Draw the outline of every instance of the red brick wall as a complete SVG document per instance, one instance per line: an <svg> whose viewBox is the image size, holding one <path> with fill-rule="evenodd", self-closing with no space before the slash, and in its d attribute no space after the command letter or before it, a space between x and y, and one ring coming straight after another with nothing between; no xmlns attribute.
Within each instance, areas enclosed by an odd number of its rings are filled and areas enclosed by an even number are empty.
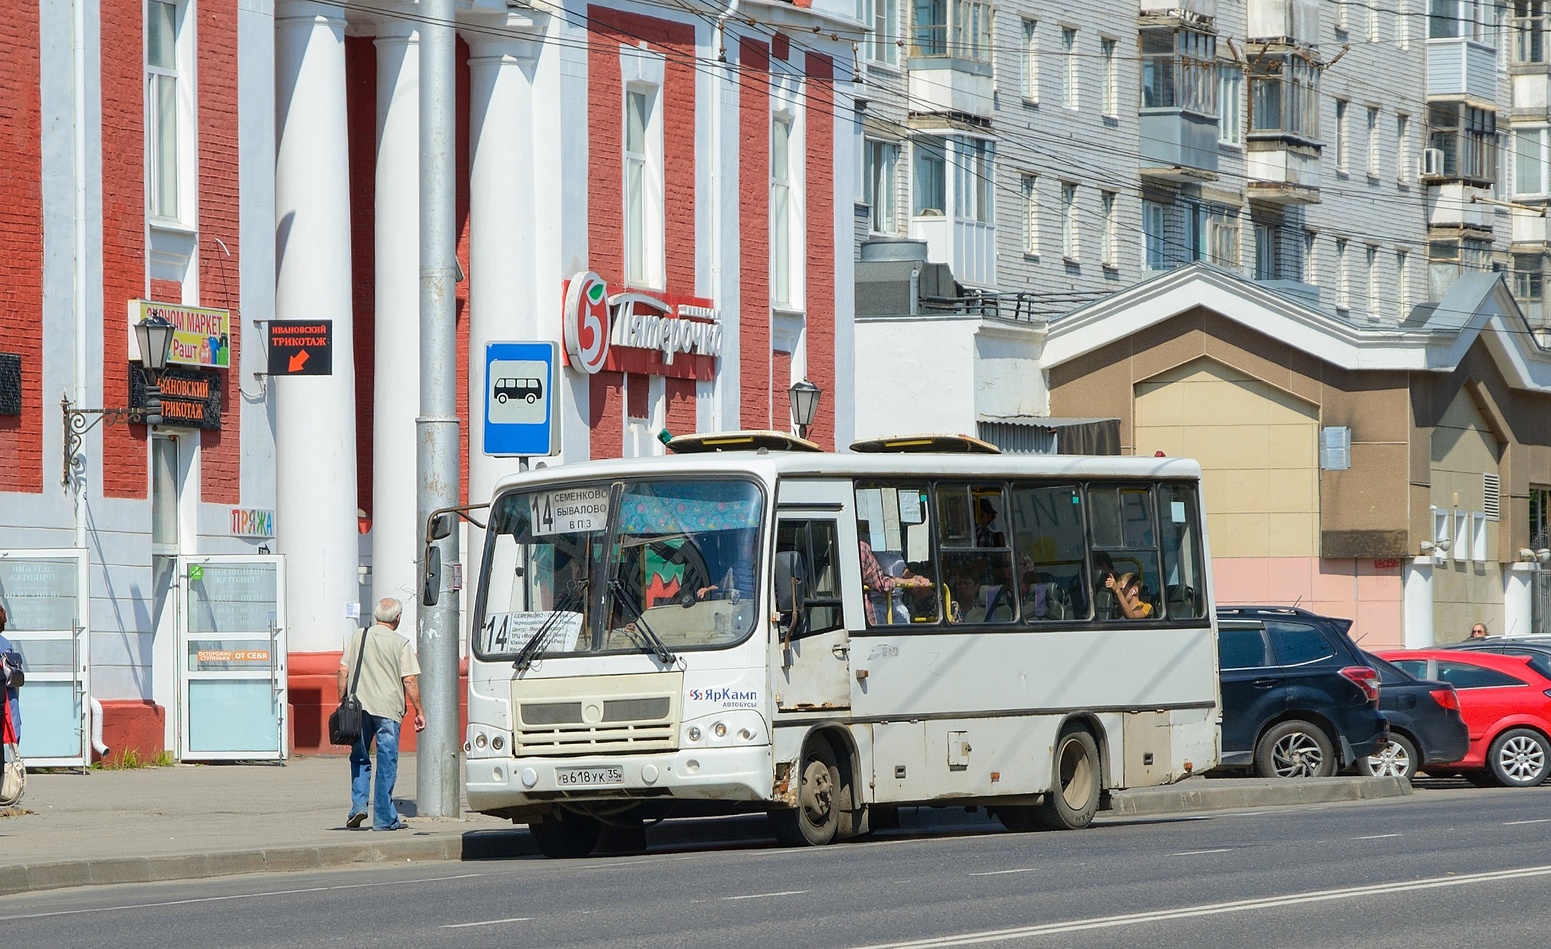
<svg viewBox="0 0 1551 949"><path fill-rule="evenodd" d="M677 435L695 432L697 428L696 395L696 385L694 380L666 378L666 397L665 426L671 434Z"/></svg>
<svg viewBox="0 0 1551 949"><path fill-rule="evenodd" d="M21 415L0 417L0 491L41 493L45 476L45 456L42 443L43 399L42 376L42 248L39 6L28 2L8 12L7 39L0 43L0 102L4 103L0 127L0 149L7 160L0 208L0 350L21 356L22 398Z"/></svg>
<svg viewBox="0 0 1551 949"><path fill-rule="evenodd" d="M770 285L769 152L771 114L769 99L769 57L767 45L747 38L740 40L740 152L739 156L740 236L740 421L743 428L772 428L771 385L772 374Z"/></svg>
<svg viewBox="0 0 1551 949"><path fill-rule="evenodd" d="M375 318L375 171L377 144L377 53L372 37L345 37L345 60L349 157L353 338L351 342L355 365L357 494L359 507L369 518L373 510L373 433Z"/></svg>
<svg viewBox="0 0 1551 949"><path fill-rule="evenodd" d="M589 266L613 288L624 286L623 229L623 99L619 47L645 45L666 59L660 106L663 121L666 293L687 296L695 295L696 230L695 225L695 173L696 75L694 26L595 6L588 8L590 31L588 99L588 194ZM622 449L623 423L619 375L605 381L601 372L591 380L591 457L618 457Z"/></svg>
<svg viewBox="0 0 1551 949"><path fill-rule="evenodd" d="M199 264L201 305L227 309L233 313L233 331L229 338L229 368L223 372L221 430L201 432L201 494L203 501L225 504L240 504L240 405L240 275L237 68L235 57L225 53L236 49L237 4L234 0L199 4L198 42L201 49L198 74L199 156Z"/></svg>
<svg viewBox="0 0 1551 949"><path fill-rule="evenodd" d="M149 298L158 302L171 303L182 303L182 281L164 280L152 278L149 282Z"/></svg>
<svg viewBox="0 0 1551 949"><path fill-rule="evenodd" d="M822 390L818 415L808 435L827 448L834 449L835 423L835 259L835 198L834 149L835 124L833 62L825 56L811 53L806 56L806 192L807 203L806 260L806 329L807 378Z"/></svg>
<svg viewBox="0 0 1551 949"><path fill-rule="evenodd" d="M148 291L145 264L145 197L143 5L138 3L107 3L100 5L103 223L103 301L102 404L109 407L124 406L128 402L127 300L143 297ZM104 425L102 429L102 493L110 497L145 498L148 467L144 426Z"/></svg>

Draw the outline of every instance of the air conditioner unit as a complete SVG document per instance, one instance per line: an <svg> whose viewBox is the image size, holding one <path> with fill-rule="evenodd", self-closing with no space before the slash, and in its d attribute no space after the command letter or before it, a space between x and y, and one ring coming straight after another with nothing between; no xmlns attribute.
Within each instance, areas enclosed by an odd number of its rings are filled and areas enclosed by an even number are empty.
<svg viewBox="0 0 1551 949"><path fill-rule="evenodd" d="M1421 153L1420 166L1420 174L1424 177L1437 177L1444 175L1444 154L1442 150L1437 148L1424 148Z"/></svg>

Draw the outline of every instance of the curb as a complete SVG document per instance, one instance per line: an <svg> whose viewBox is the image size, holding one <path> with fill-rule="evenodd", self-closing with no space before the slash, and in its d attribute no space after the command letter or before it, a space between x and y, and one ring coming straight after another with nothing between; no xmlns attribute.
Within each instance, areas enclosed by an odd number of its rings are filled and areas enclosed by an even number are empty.
<svg viewBox="0 0 1551 949"><path fill-rule="evenodd" d="M212 853L105 858L0 866L0 896L78 886L176 881L242 874L322 869L361 863L495 860L538 856L538 850L527 830L516 828L445 834L422 833L375 843L285 847ZM1317 804L1404 797L1414 793L1411 784L1402 778L1334 778L1274 781L1193 778L1171 787L1114 792L1106 817L1161 816L1203 811ZM656 842L707 845L731 839L763 839L764 818L745 816L713 820L691 820L653 833ZM915 829L955 826L973 832L977 819L960 808L917 808L908 824ZM982 816L978 822L995 825Z"/></svg>
<svg viewBox="0 0 1551 949"><path fill-rule="evenodd" d="M1114 793L1109 816L1153 816L1200 811L1317 804L1404 797L1414 794L1410 782L1402 778L1332 777L1328 778L1261 781L1232 778L1210 779L1190 779L1177 785L1161 788Z"/></svg>

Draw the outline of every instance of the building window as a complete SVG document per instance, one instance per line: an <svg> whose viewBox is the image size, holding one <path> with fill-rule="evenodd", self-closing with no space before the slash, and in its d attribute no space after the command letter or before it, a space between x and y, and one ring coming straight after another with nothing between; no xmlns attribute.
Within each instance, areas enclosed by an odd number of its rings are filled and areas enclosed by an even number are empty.
<svg viewBox="0 0 1551 949"><path fill-rule="evenodd" d="M1366 138L1367 160L1367 173L1370 178L1376 179L1380 176L1381 160L1379 127L1380 111L1377 107L1368 107L1367 112L1367 134Z"/></svg>
<svg viewBox="0 0 1551 949"><path fill-rule="evenodd" d="M1378 265L1379 255L1379 248L1375 245L1366 245L1365 252L1366 299L1369 319L1373 319L1378 317L1381 311L1381 293L1380 270Z"/></svg>
<svg viewBox="0 0 1551 949"><path fill-rule="evenodd" d="M1145 265L1148 270L1164 270L1168 265L1166 237L1166 207L1158 202L1144 200L1142 204L1144 241Z"/></svg>
<svg viewBox="0 0 1551 949"><path fill-rule="evenodd" d="M913 55L924 57L948 57L990 63L992 54L992 6L989 0L912 0L914 11L912 31Z"/></svg>
<svg viewBox="0 0 1551 949"><path fill-rule="evenodd" d="M871 215L870 226L873 232L887 234L898 233L898 224L896 212L897 172L899 149L898 143L866 139L864 151L864 202L869 206Z"/></svg>
<svg viewBox="0 0 1551 949"><path fill-rule="evenodd" d="M1514 193L1518 196L1535 196L1547 194L1551 187L1551 183L1548 179L1548 128L1515 128L1513 156L1514 168Z"/></svg>
<svg viewBox="0 0 1551 949"><path fill-rule="evenodd" d="M1303 237L1302 283L1313 286L1319 284L1317 245L1317 231L1305 230Z"/></svg>
<svg viewBox="0 0 1551 949"><path fill-rule="evenodd" d="M1396 120L1396 178L1398 183L1405 184L1412 180L1415 172L1411 141L1410 124L1410 119L1409 115L1399 114Z"/></svg>
<svg viewBox="0 0 1551 949"><path fill-rule="evenodd" d="M1494 111L1458 102L1431 104L1428 109L1429 145L1443 153L1443 176L1471 179L1484 185L1495 182L1498 161L1496 115Z"/></svg>
<svg viewBox="0 0 1551 949"><path fill-rule="evenodd" d="M1337 239L1335 245L1337 268L1337 308L1343 310L1349 310L1351 302L1350 259L1348 241L1344 239Z"/></svg>
<svg viewBox="0 0 1551 949"><path fill-rule="evenodd" d="M1243 144L1242 104L1243 100L1243 70L1235 63L1219 63L1217 67L1219 123L1219 141L1223 144L1237 146Z"/></svg>
<svg viewBox="0 0 1551 949"><path fill-rule="evenodd" d="M1349 136L1348 121L1349 104L1346 100L1336 99L1335 104L1334 157L1336 170L1341 173L1346 173L1348 169Z"/></svg>
<svg viewBox="0 0 1551 949"><path fill-rule="evenodd" d="M945 148L944 140L938 138L925 137L914 140L913 182L914 194L913 211L916 216L941 216L945 213L947 192Z"/></svg>
<svg viewBox="0 0 1551 949"><path fill-rule="evenodd" d="M1066 108L1075 109L1079 107L1079 66L1077 54L1077 30L1070 28L1062 28L1061 33L1063 64L1063 104Z"/></svg>
<svg viewBox="0 0 1551 949"><path fill-rule="evenodd" d="M1457 38L1481 41L1486 13L1486 0L1430 0L1429 38Z"/></svg>
<svg viewBox="0 0 1551 949"><path fill-rule="evenodd" d="M1023 20L1022 24L1023 28L1023 97L1030 102L1039 102L1039 58L1037 20Z"/></svg>
<svg viewBox="0 0 1551 949"><path fill-rule="evenodd" d="M1078 219L1077 185L1073 183L1063 183L1061 187L1062 215L1062 245L1063 257L1074 262L1080 258L1080 223Z"/></svg>
<svg viewBox="0 0 1551 949"><path fill-rule="evenodd" d="M148 179L147 193L149 212L154 217L177 220L180 216L180 128L178 102L179 69L177 43L180 12L176 3L151 0L147 4L146 40Z"/></svg>
<svg viewBox="0 0 1551 949"><path fill-rule="evenodd" d="M1239 227L1237 218L1220 209L1214 209L1208 220L1208 237L1209 253L1211 262L1225 268L1237 270L1239 266Z"/></svg>
<svg viewBox="0 0 1551 949"><path fill-rule="evenodd" d="M1103 115L1112 117L1117 116L1119 112L1119 89L1117 51L1117 44L1115 40L1106 38L1101 40L1101 57L1103 74L1102 95Z"/></svg>
<svg viewBox="0 0 1551 949"><path fill-rule="evenodd" d="M1217 115L1216 96L1216 34L1181 28L1147 27L1139 31L1142 66L1142 108L1184 109L1208 117Z"/></svg>
<svg viewBox="0 0 1551 949"><path fill-rule="evenodd" d="M1530 547L1538 551L1551 547L1551 487L1531 485L1529 489L1529 525Z"/></svg>
<svg viewBox="0 0 1551 949"><path fill-rule="evenodd" d="M899 66L899 0L858 0L857 18L872 31L864 43L864 55L871 62L894 66Z"/></svg>
<svg viewBox="0 0 1551 949"><path fill-rule="evenodd" d="M624 218L626 283L636 286L658 288L664 287L664 179L662 157L662 137L657 87L631 85L625 89L625 139L624 143L625 197Z"/></svg>
<svg viewBox="0 0 1551 949"><path fill-rule="evenodd" d="M1102 228L1100 253L1102 266L1113 268L1118 267L1117 196L1116 192L1104 191L1101 195Z"/></svg>
<svg viewBox="0 0 1551 949"><path fill-rule="evenodd" d="M1514 0L1512 13L1513 63L1530 64L1547 62L1547 45L1546 40L1548 28L1547 0Z"/></svg>
<svg viewBox="0 0 1551 949"><path fill-rule="evenodd" d="M980 139L958 139L956 143L959 156L955 169L957 182L955 214L958 219L987 224L994 223L994 142Z"/></svg>
<svg viewBox="0 0 1551 949"><path fill-rule="evenodd" d="M1540 254L1515 254L1513 258L1512 284L1513 294L1531 325L1538 328L1542 323L1544 311L1543 302L1544 298L1543 287L1544 257Z"/></svg>
<svg viewBox="0 0 1551 949"><path fill-rule="evenodd" d="M1396 321L1403 321L1408 316L1410 308L1409 279L1409 253L1403 250L1397 250L1395 260L1396 300Z"/></svg>
<svg viewBox="0 0 1551 949"><path fill-rule="evenodd" d="M1039 256L1039 206L1036 175L1023 174L1020 179L1023 207L1023 252L1028 255Z"/></svg>
<svg viewBox="0 0 1551 949"><path fill-rule="evenodd" d="M1280 279L1280 229L1277 225L1269 223L1256 223L1254 227L1255 241L1255 268L1254 279L1259 280L1271 280Z"/></svg>
<svg viewBox="0 0 1551 949"><path fill-rule="evenodd" d="M1465 271L1487 271L1491 269L1492 250L1490 241L1478 239L1450 239L1430 241L1428 245L1428 300L1438 301Z"/></svg>
<svg viewBox="0 0 1551 949"><path fill-rule="evenodd" d="M800 249L803 243L799 232L802 219L798 200L793 119L789 115L775 114L772 120L771 130L770 209L771 221L772 301L777 307L796 308L801 300Z"/></svg>
<svg viewBox="0 0 1551 949"><path fill-rule="evenodd" d="M1290 137L1314 145L1320 141L1319 69L1301 55L1286 53L1261 55L1252 59L1248 70L1250 113L1249 130L1251 137Z"/></svg>

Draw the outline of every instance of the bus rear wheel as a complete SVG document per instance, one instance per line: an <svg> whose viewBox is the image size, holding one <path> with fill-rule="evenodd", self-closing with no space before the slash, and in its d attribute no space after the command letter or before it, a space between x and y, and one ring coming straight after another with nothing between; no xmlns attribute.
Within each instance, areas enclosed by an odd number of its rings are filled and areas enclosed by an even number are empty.
<svg viewBox="0 0 1551 949"><path fill-rule="evenodd" d="M1088 827L1097 812L1103 785L1102 767L1096 742L1092 734L1084 728L1070 728L1062 733L1055 746L1051 787L1041 803L1029 809L1029 815L1035 828L1047 830L1068 830Z"/></svg>
<svg viewBox="0 0 1551 949"><path fill-rule="evenodd" d="M839 829L842 806L850 800L849 786L844 777L829 741L822 736L813 736L806 745L799 765L798 807L769 812L769 818L777 839L786 846L820 846L832 843Z"/></svg>
<svg viewBox="0 0 1551 949"><path fill-rule="evenodd" d="M545 857L553 859L572 859L588 856L597 845L602 829L601 823L593 818L562 810L539 822L533 822L528 825L537 847Z"/></svg>

